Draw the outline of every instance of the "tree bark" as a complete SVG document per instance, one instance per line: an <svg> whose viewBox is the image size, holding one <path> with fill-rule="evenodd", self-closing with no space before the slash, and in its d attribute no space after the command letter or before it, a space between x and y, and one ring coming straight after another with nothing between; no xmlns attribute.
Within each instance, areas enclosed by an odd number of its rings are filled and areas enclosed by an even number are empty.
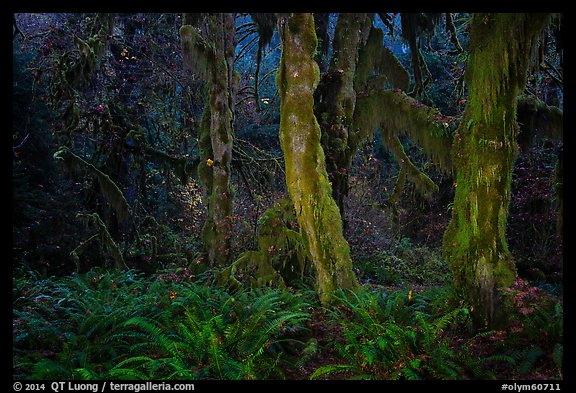
<svg viewBox="0 0 576 393"><path fill-rule="evenodd" d="M352 268L352 263L348 244L343 236L341 216L338 207L331 195L331 189L326 168L324 153L320 142L321 132L313 112L314 102L314 93L319 81L319 68L314 59L317 42L312 14L302 13L289 16L281 16L279 20L279 30L283 45L281 61L278 72L276 82L281 99L280 140L284 154L287 188L295 207L297 219L303 239L310 253L317 276L318 293L323 304L329 303L331 294L338 289L354 289L359 286Z"/></svg>
<svg viewBox="0 0 576 393"><path fill-rule="evenodd" d="M180 32L185 62L208 81L208 96L198 137L201 159L198 169L200 178L207 190L207 216L202 231L202 237L210 265L220 267L227 266L230 262L230 249L232 230L231 219L233 198L230 181L233 140L233 108L234 102L232 61L234 57L235 37L234 17L230 14L213 14L205 17L207 33L203 37L193 25L183 25ZM187 15L184 21L198 21L203 18Z"/></svg>
<svg viewBox="0 0 576 393"><path fill-rule="evenodd" d="M492 328L505 325L507 304L501 290L511 286L516 277L515 265L508 247L505 230L510 196L512 168L518 154L517 141L516 102L518 94L524 89L532 44L549 16L537 14L475 14L471 22L470 53L466 74L469 90L467 106L455 138L454 153L454 166L456 174L456 189L451 221L444 235L443 249L452 271L456 287L473 308L472 314L477 326Z"/></svg>

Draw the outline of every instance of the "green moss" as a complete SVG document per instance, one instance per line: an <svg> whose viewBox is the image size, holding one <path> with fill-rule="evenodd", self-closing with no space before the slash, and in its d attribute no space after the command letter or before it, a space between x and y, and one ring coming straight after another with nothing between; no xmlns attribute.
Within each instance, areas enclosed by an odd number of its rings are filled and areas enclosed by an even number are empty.
<svg viewBox="0 0 576 393"><path fill-rule="evenodd" d="M285 167L287 187L295 208L296 215L303 241L309 252L316 271L319 295L323 303L329 302L331 294L338 288L355 288L358 284L354 275L348 245L343 236L341 218L338 207L331 196L331 190L325 165L324 153L320 144L320 129L313 112L314 101L313 94L319 80L319 68L313 57L317 42L312 14L296 14L284 20L286 27L282 33L283 39L282 55L277 77L277 85L281 99L280 139L285 158Z"/></svg>
<svg viewBox="0 0 576 393"><path fill-rule="evenodd" d="M79 271L80 265L79 257L89 243L93 241L98 241L101 248L115 260L115 269L128 269L124 261L121 250L110 234L106 227L106 226L97 213L93 213L91 214L77 214L77 218L85 220L89 224L93 224L97 226L97 233L79 244L75 249L70 252L70 256L77 267L77 271Z"/></svg>
<svg viewBox="0 0 576 393"><path fill-rule="evenodd" d="M519 126L519 130L518 141L523 149L529 148L537 134L550 138L559 140L563 138L563 111L558 108L549 106L540 100L532 96L520 95L517 99L517 119Z"/></svg>
<svg viewBox="0 0 576 393"><path fill-rule="evenodd" d="M340 214L344 220L344 199L348 192L348 172L359 145L362 141L353 134L352 122L356 103L356 92L354 84L354 79L357 72L358 53L364 43L372 21L372 14L360 13L347 13L339 15L335 30L333 44L333 52L328 71L319 85L315 95L315 116L321 120L322 139L322 146L326 154L326 165L332 185L332 194L340 210Z"/></svg>
<svg viewBox="0 0 576 393"><path fill-rule="evenodd" d="M397 162L401 168L406 178L410 180L413 183L420 194L427 198L431 198L432 194L438 191L438 186L423 172L417 168L406 154L398 136L392 134L386 128L381 130L383 140L387 148L394 156ZM397 186L403 185L404 182L397 184Z"/></svg>
<svg viewBox="0 0 576 393"><path fill-rule="evenodd" d="M207 81L208 98L204 111L198 137L200 156L198 167L199 178L206 187L207 218L202 230L202 238L211 264L222 267L228 265L230 257L231 226L232 201L233 197L230 182L233 136L234 75L231 65L234 54L234 39L233 16L229 14L211 14L205 15L186 15L184 20L199 24L204 23L209 33L208 37L203 37L193 25L183 25L179 30L185 63Z"/></svg>
<svg viewBox="0 0 576 393"><path fill-rule="evenodd" d="M372 27L367 41L360 51L356 74L354 81L354 86L357 92L368 90L368 81L376 74L387 78L392 87L407 91L409 86L409 73L401 64L395 55L389 49L384 46L383 31L378 28Z"/></svg>
<svg viewBox="0 0 576 393"><path fill-rule="evenodd" d="M215 51L211 44L202 38L194 26L190 25L183 25L180 29L180 38L183 56L185 63L188 66L196 73L204 79L208 79L210 70L215 60Z"/></svg>
<svg viewBox="0 0 576 393"><path fill-rule="evenodd" d="M423 148L424 153L446 171L450 173L452 166L452 145L453 137L449 125L455 123L454 119L440 115L439 111L421 104L401 91L395 90L372 91L369 95L358 96L356 110L354 114L354 124L355 132L363 138L367 138L375 129L381 128L391 135L401 136L406 135Z"/></svg>
<svg viewBox="0 0 576 393"><path fill-rule="evenodd" d="M100 188L102 194L116 213L118 223L129 218L130 208L125 198L123 193L113 180L105 173L96 168L94 165L86 161L74 153L67 147L63 147L54 154L54 159L61 160L74 172L79 171L86 171L97 178Z"/></svg>
<svg viewBox="0 0 576 393"><path fill-rule="evenodd" d="M221 272L219 280L222 284L237 287L248 285L253 287L270 286L277 286L281 287L292 284L297 280L302 281L309 272L311 263L309 254L304 244L300 233L292 229L296 221L293 203L288 197L284 197L264 213L258 223L258 250L244 252L232 265Z"/></svg>
<svg viewBox="0 0 576 393"><path fill-rule="evenodd" d="M452 218L444 236L443 247L445 256L450 265L456 285L475 309L473 315L478 326L498 327L506 324L505 306L499 291L510 286L516 276L513 260L509 251L505 233L510 194L512 168L518 153L516 141L517 125L515 119L517 95L524 87L531 41L547 17L534 17L523 14L474 14L470 46L470 59L467 69L469 97L463 119L456 135L454 150L454 162L456 173L456 188Z"/></svg>
<svg viewBox="0 0 576 393"><path fill-rule="evenodd" d="M71 99L68 107L63 117L67 124L64 129L64 132L67 133L74 131L77 127L79 123L80 117L80 110L74 99Z"/></svg>

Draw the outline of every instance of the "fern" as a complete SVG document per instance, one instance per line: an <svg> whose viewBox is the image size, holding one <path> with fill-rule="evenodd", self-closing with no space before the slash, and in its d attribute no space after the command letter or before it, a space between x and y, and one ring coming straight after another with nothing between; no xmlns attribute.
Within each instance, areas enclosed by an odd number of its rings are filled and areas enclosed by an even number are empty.
<svg viewBox="0 0 576 393"><path fill-rule="evenodd" d="M164 326L149 318L133 317L125 323L126 331L118 336L135 340L130 349L136 360L132 362L127 359L121 363L127 367L135 367L150 378L161 379L184 378L249 379L269 375L277 366L280 353L275 353L274 345L293 340L286 335L303 329L309 315L302 311L307 305L284 290L245 290L236 293L234 297L221 290L187 283L172 288L178 295L167 312L162 314L159 319ZM118 373L124 367L116 366L113 372ZM140 330L140 334L135 334L134 329Z"/></svg>
<svg viewBox="0 0 576 393"><path fill-rule="evenodd" d="M403 291L381 294L376 292L360 291L355 293L341 291L336 294L338 306L328 312L343 328L344 343L336 343L338 354L350 364L322 366L314 376L346 369L351 378L386 378L419 379L426 378L449 379L458 379L462 377L465 365L463 361L452 348L449 334L450 330L465 323L468 318L468 310L460 306L440 313L429 305L433 297L424 293L415 295Z"/></svg>
<svg viewBox="0 0 576 393"><path fill-rule="evenodd" d="M64 380L71 379L72 375L71 371L62 364L58 362L54 361L50 359L43 359L34 364L31 376L32 379L41 380Z"/></svg>
<svg viewBox="0 0 576 393"><path fill-rule="evenodd" d="M354 365L338 364L336 365L328 365L322 366L316 369L310 376L310 380L315 380L325 375L332 374L345 374L350 372L354 373L358 372L358 368Z"/></svg>
<svg viewBox="0 0 576 393"><path fill-rule="evenodd" d="M412 369L407 367L402 368L401 372L404 377L408 380L420 380L422 379L419 374L414 370L417 370L420 366L420 361L416 362L412 361L411 364Z"/></svg>
<svg viewBox="0 0 576 393"><path fill-rule="evenodd" d="M147 292L143 277L131 271L123 272L108 272L97 269L84 274L77 274L67 277L39 281L18 298L18 309L14 310L15 324L22 327L14 336L15 365L25 376L34 374L35 364L39 363L37 354L50 349L49 359L67 370L67 375L77 378L94 378L96 374L106 375L106 371L113 367L115 359L128 352L130 346L129 342L137 338L136 332L121 332L124 322L136 314L153 316L160 319L163 312L154 306L158 299L158 291L165 291L158 287Z"/></svg>

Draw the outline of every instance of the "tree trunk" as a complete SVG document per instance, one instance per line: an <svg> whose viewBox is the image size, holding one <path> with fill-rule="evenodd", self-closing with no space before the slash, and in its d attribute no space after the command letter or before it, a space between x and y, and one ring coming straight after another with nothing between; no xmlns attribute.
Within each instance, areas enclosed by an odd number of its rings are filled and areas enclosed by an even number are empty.
<svg viewBox="0 0 576 393"><path fill-rule="evenodd" d="M372 17L365 13L344 13L339 16L334 35L333 48L333 53L330 63L328 73L323 77L315 96L317 101L315 111L320 123L322 135L322 146L326 154L326 164L329 177L332 187L332 195L338 206L344 225L346 223L344 207L344 199L348 193L349 184L348 173L353 158L356 153L358 146L349 141L349 134L351 129L356 101L356 93L354 89L354 81L359 50L365 42L372 23Z"/></svg>
<svg viewBox="0 0 576 393"><path fill-rule="evenodd" d="M352 269L349 247L343 236L341 216L338 207L331 195L331 189L327 174L324 153L320 143L321 131L313 112L314 102L314 93L319 81L319 69L314 57L317 41L312 14L303 13L290 16L282 16L279 20L279 30L283 43L282 55L276 81L281 100L280 139L285 158L285 167L287 188L294 204L298 222L303 239L310 253L317 275L318 292L322 303L327 304L330 300L330 294L339 288L356 289L358 284Z"/></svg>
<svg viewBox="0 0 576 393"><path fill-rule="evenodd" d="M232 67L235 43L235 32L234 19L231 14L213 14L205 17L205 23L202 27L207 29L205 36L201 35L196 28L188 24L183 25L180 31L185 62L208 81L208 97L198 137L201 159L198 169L200 178L207 190L207 216L202 231L202 236L210 265L221 267L227 266L230 262L230 248L232 227L231 220L233 196L230 185L230 180L233 138L233 107L234 103ZM184 20L191 23L203 19L196 15L187 15Z"/></svg>
<svg viewBox="0 0 576 393"><path fill-rule="evenodd" d="M510 287L516 277L515 267L506 239L506 224L510 195L512 169L518 153L516 138L518 127L516 121L516 102L518 94L524 89L532 44L547 19L547 15L531 14L475 14L471 22L470 57L467 67L467 80L469 88L469 98L462 122L455 136L454 157L454 166L456 173L456 189L451 221L444 236L443 249L452 271L456 287L473 307L472 314L478 327L498 327L506 324L506 303L501 290Z"/></svg>

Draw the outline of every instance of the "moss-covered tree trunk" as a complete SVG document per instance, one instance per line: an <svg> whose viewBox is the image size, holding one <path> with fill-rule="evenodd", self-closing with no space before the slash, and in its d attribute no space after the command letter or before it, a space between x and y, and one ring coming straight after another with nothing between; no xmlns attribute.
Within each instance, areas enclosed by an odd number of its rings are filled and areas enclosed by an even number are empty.
<svg viewBox="0 0 576 393"><path fill-rule="evenodd" d="M518 153L516 138L518 128L516 120L516 102L518 94L524 89L532 45L547 19L547 15L533 14L475 14L471 22L470 55L466 73L469 90L468 103L455 139L454 154L454 166L456 173L456 187L452 218L444 237L443 250L452 270L456 286L473 307L473 314L478 327L497 327L506 323L505 299L501 294L501 289L510 287L516 276L515 266L508 248L505 231L510 195L512 169Z"/></svg>
<svg viewBox="0 0 576 393"><path fill-rule="evenodd" d="M231 221L233 194L230 185L230 180L233 138L233 107L234 103L233 84L233 63L235 43L235 30L234 19L231 14L212 14L207 16L193 15L186 15L185 20L180 32L185 62L207 80L208 96L198 137L201 159L198 169L200 178L206 187L207 216L202 231L202 236L209 261L212 266L224 267L230 263Z"/></svg>
<svg viewBox="0 0 576 393"><path fill-rule="evenodd" d="M339 16L334 35L333 52L328 71L323 77L316 94L316 114L319 120L322 134L322 145L326 155L326 166L332 186L332 195L338 205L343 222L345 223L344 199L348 192L348 172L358 147L349 141L349 134L351 129L356 101L356 93L354 89L354 81L359 50L365 42L372 22L372 17L365 13L344 13Z"/></svg>
<svg viewBox="0 0 576 393"><path fill-rule="evenodd" d="M359 285L353 272L348 243L343 237L341 216L337 205L331 195L331 189L327 174L324 153L320 142L321 132L313 112L314 102L314 93L319 81L319 68L314 59L317 42L312 14L302 13L289 16L285 15L279 18L279 30L282 41L282 55L276 82L281 99L280 139L285 158L285 167L287 188L294 204L298 222L303 239L309 251L316 271L319 296L322 302L326 304L330 301L330 294L339 288L355 288Z"/></svg>

